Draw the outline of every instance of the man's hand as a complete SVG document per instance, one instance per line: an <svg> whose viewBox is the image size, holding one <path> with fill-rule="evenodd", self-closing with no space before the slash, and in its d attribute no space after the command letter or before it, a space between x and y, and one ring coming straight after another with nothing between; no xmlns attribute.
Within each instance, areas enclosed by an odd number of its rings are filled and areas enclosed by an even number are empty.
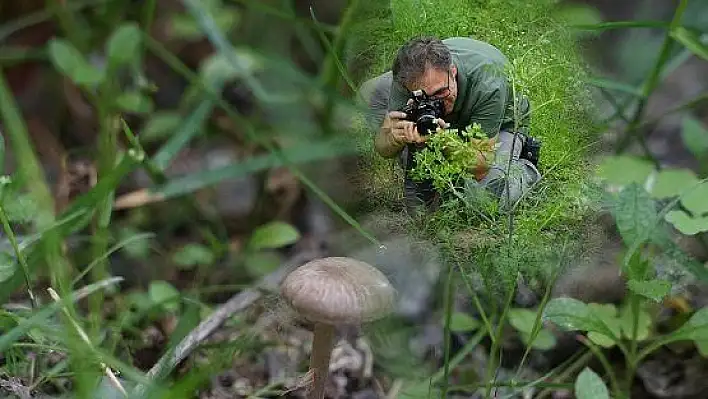
<svg viewBox="0 0 708 399"><path fill-rule="evenodd" d="M425 141L425 137L421 136L418 132L415 123L407 120L405 120L406 114L399 111L390 111L384 120L382 128L391 138L396 144L401 145L409 143L421 143Z"/></svg>

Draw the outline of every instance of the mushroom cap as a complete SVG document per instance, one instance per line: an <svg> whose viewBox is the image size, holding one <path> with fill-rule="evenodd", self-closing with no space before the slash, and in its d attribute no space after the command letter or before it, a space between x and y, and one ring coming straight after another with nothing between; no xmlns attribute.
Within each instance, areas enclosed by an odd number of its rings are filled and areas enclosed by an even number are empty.
<svg viewBox="0 0 708 399"><path fill-rule="evenodd" d="M281 284L281 296L303 317L309 321L319 323L352 325L376 320L385 316L392 310L395 298L395 291L386 276L376 268L364 262L346 257L327 257L308 262L290 273Z"/></svg>

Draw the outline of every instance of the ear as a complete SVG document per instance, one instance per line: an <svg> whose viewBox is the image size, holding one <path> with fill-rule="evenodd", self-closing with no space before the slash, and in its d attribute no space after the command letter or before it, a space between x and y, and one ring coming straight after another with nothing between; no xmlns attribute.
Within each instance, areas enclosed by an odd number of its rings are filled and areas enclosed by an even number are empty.
<svg viewBox="0 0 708 399"><path fill-rule="evenodd" d="M457 68L455 64L452 64L451 68L452 76L456 78L457 76Z"/></svg>

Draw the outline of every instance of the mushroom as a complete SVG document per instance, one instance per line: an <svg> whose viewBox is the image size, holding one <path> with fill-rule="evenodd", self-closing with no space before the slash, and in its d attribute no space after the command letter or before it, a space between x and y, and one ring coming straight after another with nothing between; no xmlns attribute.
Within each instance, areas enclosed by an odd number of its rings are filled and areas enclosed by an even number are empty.
<svg viewBox="0 0 708 399"><path fill-rule="evenodd" d="M379 319L387 315L393 308L395 291L386 276L374 267L364 262L346 257L327 257L308 262L290 273L281 284L281 294L288 304L303 318L314 324L314 336L310 361L310 369L313 379L308 395L308 399L323 399L326 379L329 369L330 356L334 345L335 326L357 325Z"/></svg>

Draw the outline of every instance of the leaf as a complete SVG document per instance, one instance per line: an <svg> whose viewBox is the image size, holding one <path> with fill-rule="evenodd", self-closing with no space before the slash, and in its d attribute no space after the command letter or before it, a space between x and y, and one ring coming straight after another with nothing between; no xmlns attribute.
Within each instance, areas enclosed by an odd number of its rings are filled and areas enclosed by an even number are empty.
<svg viewBox="0 0 708 399"><path fill-rule="evenodd" d="M148 291L149 299L155 304L159 304L169 311L177 311L179 308L179 300L180 295L179 291L166 281L154 281L150 283Z"/></svg>
<svg viewBox="0 0 708 399"><path fill-rule="evenodd" d="M608 389L602 379L593 371L586 366L578 376L575 383L575 396L579 399L608 399L610 398Z"/></svg>
<svg viewBox="0 0 708 399"><path fill-rule="evenodd" d="M540 350L549 350L555 347L557 341L554 335L545 329L541 329L536 336L531 345L532 348ZM531 338L530 334L520 332L520 336L525 345L529 345L529 342Z"/></svg>
<svg viewBox="0 0 708 399"><path fill-rule="evenodd" d="M687 115L682 120L681 136L685 146L692 154L698 158L703 157L708 151L708 129L699 121L693 117Z"/></svg>
<svg viewBox="0 0 708 399"><path fill-rule="evenodd" d="M182 14L176 14L171 19L170 27L172 35L177 38L192 40L203 38L204 34L199 24L190 15ZM239 22L239 14L231 10L222 10L219 13L214 15L214 21L219 30L225 33Z"/></svg>
<svg viewBox="0 0 708 399"><path fill-rule="evenodd" d="M612 335L599 333L600 332L589 332L587 337L597 344L608 348L614 346L615 344L613 337L618 338L621 336L621 326L620 321L617 317L617 310L615 306L611 304L602 304L592 303L587 305L590 312L608 328L612 333Z"/></svg>
<svg viewBox="0 0 708 399"><path fill-rule="evenodd" d="M450 325L449 327L452 332L467 332L476 330L481 325L478 320L465 313L461 312L454 312L451 314ZM443 322L444 325L444 319Z"/></svg>
<svg viewBox="0 0 708 399"><path fill-rule="evenodd" d="M536 320L536 312L528 309L510 309L508 314L509 316L509 321L512 326L519 331L524 333L531 334Z"/></svg>
<svg viewBox="0 0 708 399"><path fill-rule="evenodd" d="M32 221L38 212L38 208L36 202L30 195L16 192L13 190L6 194L11 194L9 195L5 195L3 206L9 220L16 223L26 223Z"/></svg>
<svg viewBox="0 0 708 399"><path fill-rule="evenodd" d="M696 340L708 340L708 307L704 307L694 313L690 319L678 330L691 339Z"/></svg>
<svg viewBox="0 0 708 399"><path fill-rule="evenodd" d="M215 259L213 252L208 248L199 244L190 243L186 245L174 254L172 258L175 263L185 269L189 269L198 265L210 265L214 263Z"/></svg>
<svg viewBox="0 0 708 399"><path fill-rule="evenodd" d="M632 184L624 188L619 194L615 206L614 215L618 229L623 239L627 245L632 245L636 243L645 241L649 238L657 217L657 212L655 204L646 191L636 184Z"/></svg>
<svg viewBox="0 0 708 399"><path fill-rule="evenodd" d="M708 182L704 182L687 193L681 198L681 203L688 211L692 213L694 217L698 216L702 216L708 212L708 191Z"/></svg>
<svg viewBox="0 0 708 399"><path fill-rule="evenodd" d="M250 276L255 277L262 277L276 270L281 265L282 261L281 257L276 253L269 251L261 251L258 252L247 254L245 260L245 267Z"/></svg>
<svg viewBox="0 0 708 399"><path fill-rule="evenodd" d="M116 105L124 111L138 114L142 114L151 112L153 108L152 100L148 97L137 91L129 91L120 94L116 100Z"/></svg>
<svg viewBox="0 0 708 399"><path fill-rule="evenodd" d="M107 44L107 53L109 62L113 65L121 65L137 59L141 41L141 33L137 24L130 22L122 25L116 29L110 37Z"/></svg>
<svg viewBox="0 0 708 399"><path fill-rule="evenodd" d="M162 138L178 130L182 123L182 117L178 112L163 111L159 111L152 114L141 131L140 134L141 141L150 141Z"/></svg>
<svg viewBox="0 0 708 399"><path fill-rule="evenodd" d="M578 4L576 5L565 5L556 9L555 14L557 18L561 19L570 26L587 25L591 25L601 23L603 19L601 13L594 7L587 5L582 5Z"/></svg>
<svg viewBox="0 0 708 399"><path fill-rule="evenodd" d="M295 243L300 239L300 233L290 224L278 221L274 221L261 226L255 229L251 236L247 245L249 249L255 251L265 249L273 249L278 248Z"/></svg>
<svg viewBox="0 0 708 399"><path fill-rule="evenodd" d="M621 312L620 319L622 334L626 339L632 339L633 332L634 314L631 306L628 304L623 307ZM652 322L650 314L645 310L640 308L639 311L637 326L636 339L640 341L645 340L649 337L650 329Z"/></svg>
<svg viewBox="0 0 708 399"><path fill-rule="evenodd" d="M671 283L663 280L652 280L646 281L630 280L628 283L628 288L633 292L644 297L652 300L658 303L671 291Z"/></svg>
<svg viewBox="0 0 708 399"><path fill-rule="evenodd" d="M698 351L701 355L702 356L708 358L708 339L706 340L695 340L694 342L696 346Z"/></svg>
<svg viewBox="0 0 708 399"><path fill-rule="evenodd" d="M698 34L685 28L681 26L679 26L671 30L671 37L675 39L692 52L699 57L705 59L703 60L708 60L708 47L702 43Z"/></svg>
<svg viewBox="0 0 708 399"><path fill-rule="evenodd" d="M699 180L694 172L688 169L665 169L658 172L656 179L651 190L651 197L659 199L668 198L680 195L683 192L690 187L693 186L699 182Z"/></svg>
<svg viewBox="0 0 708 399"><path fill-rule="evenodd" d="M597 172L599 177L607 181L607 183L621 186L636 183L643 185L653 169L653 165L648 161L636 157L625 155L618 155L605 158L598 168Z"/></svg>
<svg viewBox="0 0 708 399"><path fill-rule="evenodd" d="M611 338L606 335L596 332L589 332L587 335L588 339L597 345L606 348L611 348L616 345L616 342Z"/></svg>
<svg viewBox="0 0 708 399"><path fill-rule="evenodd" d="M6 281L12 277L17 269L17 263L14 257L8 253L3 251L0 254L0 282Z"/></svg>
<svg viewBox="0 0 708 399"><path fill-rule="evenodd" d="M700 217L692 217L684 212L678 210L674 210L667 213L665 217L665 220L674 226L677 230L686 235L695 235L702 232L708 231L708 216Z"/></svg>
<svg viewBox="0 0 708 399"><path fill-rule="evenodd" d="M552 322L562 328L568 331L572 331L576 330L583 331L594 331L609 335L612 333L590 310L586 304L576 299L562 297L564 298L555 298L548 302L544 311L544 319Z"/></svg>
<svg viewBox="0 0 708 399"><path fill-rule="evenodd" d="M80 85L94 85L99 83L104 79L104 73L88 63L82 54L70 43L64 39L50 39L48 44L50 57L55 67L74 82Z"/></svg>
<svg viewBox="0 0 708 399"><path fill-rule="evenodd" d="M212 111L213 107L213 103L209 98L199 103L195 110L180 124L180 128L172 134L170 138L159 150L152 158L154 165L163 172L176 156L189 142L193 138L197 135L202 132L202 126L208 118Z"/></svg>

